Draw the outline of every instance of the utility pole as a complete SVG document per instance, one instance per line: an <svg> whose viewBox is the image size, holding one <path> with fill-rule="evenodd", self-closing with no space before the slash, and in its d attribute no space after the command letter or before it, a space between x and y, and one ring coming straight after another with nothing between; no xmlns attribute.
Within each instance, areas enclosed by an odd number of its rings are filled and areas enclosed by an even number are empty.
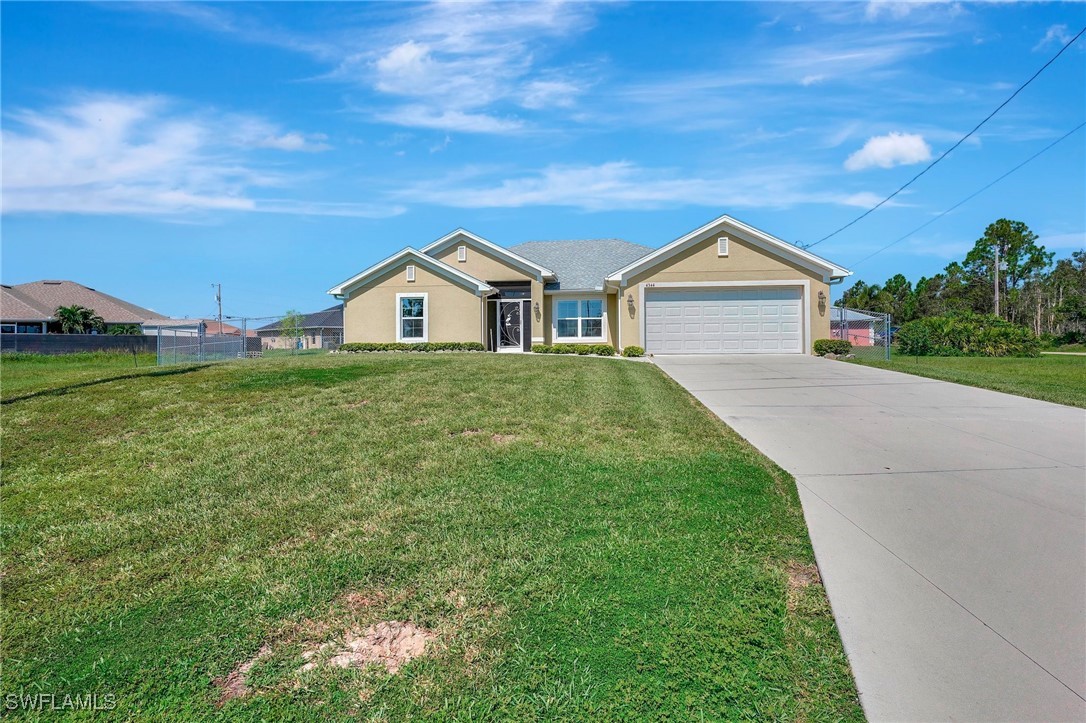
<svg viewBox="0 0 1086 723"><path fill-rule="evenodd" d="M221 283L216 284L212 282L212 287L216 289L216 301L218 309L218 332L220 336L223 334L222 315L221 290ZM998 300L997 302L997 309L998 307Z"/></svg>
<svg viewBox="0 0 1086 723"><path fill-rule="evenodd" d="M998 239L994 245L994 313L998 318L1000 315L1000 299L999 276L1000 265L999 252L999 243Z"/></svg>

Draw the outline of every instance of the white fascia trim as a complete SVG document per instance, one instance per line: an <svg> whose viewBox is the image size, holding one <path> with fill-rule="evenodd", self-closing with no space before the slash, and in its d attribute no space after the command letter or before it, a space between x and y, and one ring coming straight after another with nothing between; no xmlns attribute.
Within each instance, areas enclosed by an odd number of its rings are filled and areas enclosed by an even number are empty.
<svg viewBox="0 0 1086 723"><path fill-rule="evenodd" d="M639 329L642 349L646 344L646 320L645 316L646 290L661 288L691 288L695 289L743 287L802 287L801 303L804 319L804 336L803 347L808 355L813 353L813 341L811 337L810 280L785 279L781 280L701 282L650 282L638 284L639 307L637 312L640 320Z"/></svg>
<svg viewBox="0 0 1086 723"><path fill-rule="evenodd" d="M504 257L517 266L536 275L539 282L546 278L555 278L554 272L527 259L507 249L501 247L489 241L462 228L458 228L454 231L422 248L422 253L429 254L438 252L451 245L461 239L470 241L497 255Z"/></svg>
<svg viewBox="0 0 1086 723"><path fill-rule="evenodd" d="M426 255L411 247L408 247L363 271L329 290L327 293L337 297L341 297L354 287L377 275L387 268L407 258L411 258L421 265L436 273L475 291L477 295L485 295L494 291L493 287L459 270Z"/></svg>
<svg viewBox="0 0 1086 723"><path fill-rule="evenodd" d="M407 342L412 343L419 342L423 343L428 341L428 327L429 311L428 292L404 292L396 294L396 310L395 310L397 330L396 335L397 342ZM405 298L421 298L424 300L423 313L423 334L422 338L415 338L403 339L402 334L403 329L401 316L402 310L401 300Z"/></svg>
<svg viewBox="0 0 1086 723"><path fill-rule="evenodd" d="M602 287L598 287L593 289L556 289L550 290L544 289L544 294L554 296L595 296L613 293Z"/></svg>
<svg viewBox="0 0 1086 723"><path fill-rule="evenodd" d="M606 277L607 282L623 284L633 275L669 258L691 245L704 240L717 231L720 225L725 224L741 239L771 251L776 251L787 257L791 257L804 266L823 275L824 281L833 278L841 278L852 275L851 271L742 222L727 215L723 215L615 272Z"/></svg>

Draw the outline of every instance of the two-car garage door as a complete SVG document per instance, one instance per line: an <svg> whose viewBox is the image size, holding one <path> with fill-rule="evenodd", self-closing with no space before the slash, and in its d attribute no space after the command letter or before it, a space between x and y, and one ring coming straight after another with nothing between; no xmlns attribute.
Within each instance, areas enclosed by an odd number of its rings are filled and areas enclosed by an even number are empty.
<svg viewBox="0 0 1086 723"><path fill-rule="evenodd" d="M645 330L646 352L658 353L803 353L802 289L798 287L748 287L705 290L645 290Z"/></svg>

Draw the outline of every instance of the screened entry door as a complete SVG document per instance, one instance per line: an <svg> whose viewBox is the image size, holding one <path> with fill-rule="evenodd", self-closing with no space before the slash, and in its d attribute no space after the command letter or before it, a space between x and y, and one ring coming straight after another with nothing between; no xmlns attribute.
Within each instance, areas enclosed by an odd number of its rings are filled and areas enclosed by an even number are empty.
<svg viewBox="0 0 1086 723"><path fill-rule="evenodd" d="M499 309L498 318L498 345L500 350L523 350L522 303L519 299L511 301L497 301Z"/></svg>

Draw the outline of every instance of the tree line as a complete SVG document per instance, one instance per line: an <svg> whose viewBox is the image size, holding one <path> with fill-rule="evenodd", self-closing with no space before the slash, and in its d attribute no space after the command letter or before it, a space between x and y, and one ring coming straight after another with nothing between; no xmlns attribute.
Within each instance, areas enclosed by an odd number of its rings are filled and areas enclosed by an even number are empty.
<svg viewBox="0 0 1086 723"><path fill-rule="evenodd" d="M842 295L840 306L892 314L894 326L917 319L966 312L994 315L1009 322L1030 328L1035 334L1056 336L1086 334L1086 250L1075 250L1069 258L1055 260L1055 253L1036 243L1038 238L1024 222L1001 219L989 225L962 261L951 262L940 274L922 278L913 285L903 274L896 274L881 285L858 281Z"/></svg>

